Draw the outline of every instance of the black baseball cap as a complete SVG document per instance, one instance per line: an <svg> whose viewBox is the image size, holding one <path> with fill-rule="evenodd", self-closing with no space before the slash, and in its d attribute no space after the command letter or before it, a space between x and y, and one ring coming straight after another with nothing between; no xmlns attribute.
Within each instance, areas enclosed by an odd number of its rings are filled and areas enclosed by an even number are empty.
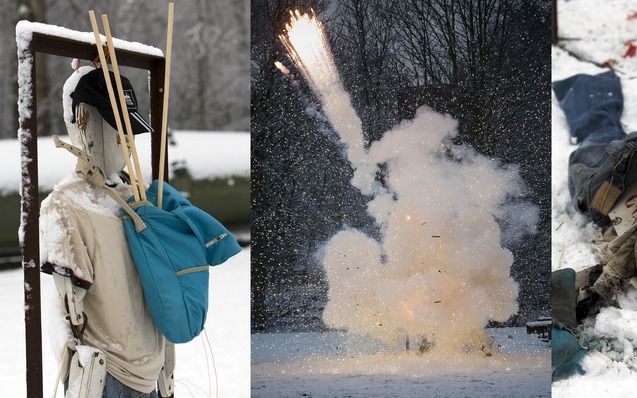
<svg viewBox="0 0 637 398"><path fill-rule="evenodd" d="M104 77L103 71L98 68L81 77L75 89L70 95L72 99L72 106L73 116L72 123L76 122L75 114L77 105L84 103L92 106L96 108L100 114L109 124L113 129L117 130L114 114L111 105ZM134 90L129 80L125 76L120 76L124 95L130 118L131 126L133 134L152 133L153 129L149 124L138 112L138 104ZM122 109L115 84L114 72L110 72L110 79L119 109L120 119L124 125Z"/></svg>

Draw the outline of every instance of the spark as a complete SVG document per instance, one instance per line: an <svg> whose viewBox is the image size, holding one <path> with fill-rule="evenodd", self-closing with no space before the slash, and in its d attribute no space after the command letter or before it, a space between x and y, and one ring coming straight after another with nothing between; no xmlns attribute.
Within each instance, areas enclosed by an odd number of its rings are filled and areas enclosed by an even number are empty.
<svg viewBox="0 0 637 398"><path fill-rule="evenodd" d="M291 60L304 76L315 92L323 93L336 83L339 87L337 69L332 57L330 46L322 25L317 19L313 10L306 14L296 10L290 12L290 22L285 25L285 33L278 35L288 53Z"/></svg>
<svg viewBox="0 0 637 398"><path fill-rule="evenodd" d="M289 75L289 70L284 64L279 61L275 61L274 63L275 67L285 75Z"/></svg>

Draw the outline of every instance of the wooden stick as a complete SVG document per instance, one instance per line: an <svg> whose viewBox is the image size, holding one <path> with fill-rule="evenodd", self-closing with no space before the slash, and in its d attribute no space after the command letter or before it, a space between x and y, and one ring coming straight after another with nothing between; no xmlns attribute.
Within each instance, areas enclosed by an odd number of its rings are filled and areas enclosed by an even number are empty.
<svg viewBox="0 0 637 398"><path fill-rule="evenodd" d="M174 11L174 3L169 1L168 8L167 35L166 42L165 65L164 94L163 99L162 124L160 151L159 166L158 189L158 194L157 205L161 210L163 201L163 190L165 166L166 143L168 116L170 81L172 42L173 31Z"/></svg>
<svg viewBox="0 0 637 398"><path fill-rule="evenodd" d="M104 52L101 38L95 14L93 10L89 10L89 15L91 24L95 38L98 54L106 85L112 109L114 114L117 130L121 145L123 155L126 161L127 168L131 179L131 186L134 197L136 201L140 201L139 191L141 191L138 185L136 176L132 167L127 143L124 135L123 128L114 92L112 87L108 65Z"/></svg>
<svg viewBox="0 0 637 398"><path fill-rule="evenodd" d="M102 20L106 37L109 54L113 68L119 98L123 113L125 126L131 149L135 171L137 178L137 182L140 189L141 200L145 201L146 199L145 184L144 186L138 155L130 121L130 118L127 105L124 94L118 65L115 50L113 45L111 33L107 15L102 15Z"/></svg>

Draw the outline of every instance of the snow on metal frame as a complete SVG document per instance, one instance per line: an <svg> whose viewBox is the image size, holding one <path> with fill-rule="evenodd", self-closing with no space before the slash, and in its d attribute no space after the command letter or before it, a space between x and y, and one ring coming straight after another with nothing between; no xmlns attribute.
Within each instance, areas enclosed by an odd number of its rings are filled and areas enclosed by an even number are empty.
<svg viewBox="0 0 637 398"><path fill-rule="evenodd" d="M17 103L18 107L20 126L18 130L18 138L21 145L21 170L23 170L22 177L20 184L20 192L23 193L23 184L28 186L31 182L27 174L24 172L31 160L28 155L26 141L30 136L31 132L22 127L27 119L31 118L31 107L33 99L32 78L32 71L34 59L31 49L31 45L32 31L25 29L31 23L22 21L16 25L16 36L18 63L18 99ZM26 213L21 210L20 224L18 232L20 246L22 246L24 241L24 230L26 223ZM22 196L22 209L28 206L28 202L30 198Z"/></svg>
<svg viewBox="0 0 637 398"><path fill-rule="evenodd" d="M21 42L30 42L33 33L38 33L87 43L91 44L95 44L94 36L92 32L82 32L73 30L58 26L22 20L16 24L16 37L18 44L18 53L20 49ZM133 52L154 56L163 57L163 51L158 48L137 42L132 42L119 39L113 37L113 43L116 49L121 50L127 50ZM106 40L105 36L101 34L102 40Z"/></svg>

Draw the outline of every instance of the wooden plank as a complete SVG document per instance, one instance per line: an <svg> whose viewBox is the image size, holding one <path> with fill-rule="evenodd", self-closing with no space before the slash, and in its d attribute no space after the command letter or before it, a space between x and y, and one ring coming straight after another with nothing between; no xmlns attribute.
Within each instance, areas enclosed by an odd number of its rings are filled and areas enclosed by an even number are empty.
<svg viewBox="0 0 637 398"><path fill-rule="evenodd" d="M163 186L166 175L165 167L161 167L166 163L165 159L166 147L168 116L170 85L171 59L173 35L174 9L174 3L169 1L168 8L167 37L165 55L165 63L164 92L162 116L162 126L160 134L160 147L159 164L160 162L159 172L157 194L157 207L161 209L163 208Z"/></svg>

